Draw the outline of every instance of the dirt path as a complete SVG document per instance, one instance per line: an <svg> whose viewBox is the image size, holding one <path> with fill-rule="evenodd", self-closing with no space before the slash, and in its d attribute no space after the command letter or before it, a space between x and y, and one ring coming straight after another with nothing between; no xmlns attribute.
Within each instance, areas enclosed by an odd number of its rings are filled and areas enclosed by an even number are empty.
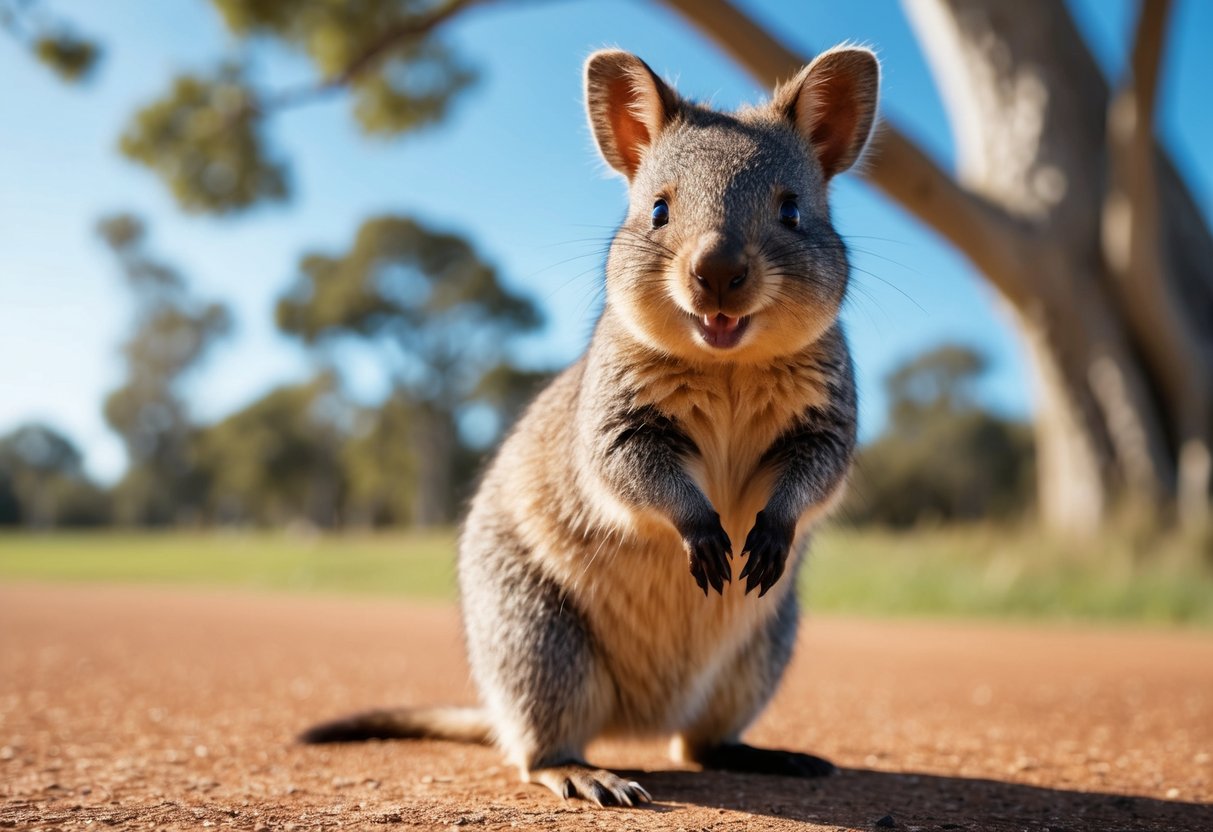
<svg viewBox="0 0 1213 832"><path fill-rule="evenodd" d="M1213 636L824 619L807 622L792 670L774 704L749 735L756 742L810 750L832 758L845 771L821 782L694 772L671 767L660 744L606 745L591 750L596 762L632 770L659 802L648 810L596 810L521 784L491 750L440 743L378 743L346 747L299 747L290 738L311 721L369 705L471 700L453 608L374 600L335 600L144 589L0 587L0 828L241 828L246 829L394 828L679 829L696 830L886 828L957 830L1213 830Z"/></svg>

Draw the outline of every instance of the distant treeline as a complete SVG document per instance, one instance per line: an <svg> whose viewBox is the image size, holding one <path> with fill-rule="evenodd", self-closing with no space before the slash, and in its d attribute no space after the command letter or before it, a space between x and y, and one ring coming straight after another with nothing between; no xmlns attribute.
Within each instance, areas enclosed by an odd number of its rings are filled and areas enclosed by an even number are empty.
<svg viewBox="0 0 1213 832"><path fill-rule="evenodd" d="M517 367L510 358L514 341L540 324L539 310L531 300L509 289L463 237L425 227L408 217L382 216L365 220L344 253L306 253L275 308L275 322L282 335L305 346L317 372L310 381L278 388L215 424L201 425L192 413L185 386L213 346L232 329L227 307L195 296L182 272L150 253L146 228L137 217L121 214L102 219L97 231L114 254L122 281L134 302L130 330L121 347L125 378L102 402L105 420L123 442L129 463L125 475L110 489L100 489L82 476L78 453L66 438L43 426L26 426L6 439L0 479L7 500L0 521L38 526L95 523L138 525L284 524L298 522L324 527L405 524L435 525L452 522L479 458L547 374ZM372 407L354 402L346 392L345 359L355 352L383 371L388 394Z"/></svg>
<svg viewBox="0 0 1213 832"><path fill-rule="evenodd" d="M424 227L408 217L382 216L365 221L344 253L305 255L275 310L281 333L306 345L317 371L311 380L277 388L214 424L202 424L193 417L184 388L191 374L233 325L226 306L195 297L182 273L149 253L146 228L135 216L115 215L102 220L97 229L113 253L134 306L130 330L121 347L125 377L101 404L106 421L123 442L129 463L124 476L108 488L87 478L79 451L69 438L44 425L26 425L0 439L0 525L35 527L118 525L132 526L305 525L322 528L451 524L456 519L484 456L548 376L517 367L510 359L514 343L541 321L536 304L507 288L464 238ZM887 433L861 451L843 517L856 523L898 524L1017 516L1031 503L1032 451L1028 426L1002 420L979 405L973 389L987 368L980 354L950 345L910 360L886 379L891 408ZM356 403L349 397L341 359L357 350L388 374L388 394L377 404Z"/></svg>
<svg viewBox="0 0 1213 832"><path fill-rule="evenodd" d="M406 525L445 523L452 519L484 452L461 439L459 429L416 403L395 396L375 407L361 407L343 399L332 376L324 375L306 383L281 387L213 425L192 427L174 440L174 468L136 465L108 489L90 480L83 471L80 452L66 436L43 424L26 425L0 438L0 524L39 528L107 525L162 526L248 525L275 526L301 523L318 527ZM449 466L444 491L424 482L425 472L438 465ZM426 452L442 458L420 459Z"/></svg>
<svg viewBox="0 0 1213 832"><path fill-rule="evenodd" d="M376 407L359 406L345 399L334 374L322 374L307 383L281 387L217 423L203 426L172 422L170 466L152 454L135 463L113 487L101 488L83 473L80 453L68 438L43 425L28 425L0 438L0 524L33 527L120 525L307 525L324 528L424 525L452 522L469 490L487 449L465 438L454 410L444 411L399 389ZM895 525L1019 517L1032 506L1033 458L1030 427L995 416L976 402L974 387L986 368L981 356L963 347L943 347L909 361L889 376L890 418L885 434L861 450L842 518L853 523ZM512 417L542 381L542 375L500 369L481 378L481 389L504 421Z"/></svg>
<svg viewBox="0 0 1213 832"><path fill-rule="evenodd" d="M1033 432L1029 424L1000 417L979 404L973 388L988 368L982 355L962 346L944 346L912 359L893 371L885 381L889 402L889 422L883 435L860 450L842 516L853 523L898 526L962 521L1019 519L1035 505L1035 480Z"/></svg>

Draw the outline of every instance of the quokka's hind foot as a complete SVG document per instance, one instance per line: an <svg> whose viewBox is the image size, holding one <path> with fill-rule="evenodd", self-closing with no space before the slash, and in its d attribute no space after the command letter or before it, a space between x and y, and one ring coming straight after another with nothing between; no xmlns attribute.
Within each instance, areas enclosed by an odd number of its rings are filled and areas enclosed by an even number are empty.
<svg viewBox="0 0 1213 832"><path fill-rule="evenodd" d="M759 748L740 743L726 743L695 750L690 756L693 761L708 769L808 778L827 776L837 771L836 767L826 759L799 752Z"/></svg>
<svg viewBox="0 0 1213 832"><path fill-rule="evenodd" d="M530 770L528 777L529 781L543 784L558 796L565 799L578 798L588 800L602 807L611 806L625 806L629 807L651 802L652 798L646 790L636 782L627 780L607 770L597 769L581 763L570 763Z"/></svg>

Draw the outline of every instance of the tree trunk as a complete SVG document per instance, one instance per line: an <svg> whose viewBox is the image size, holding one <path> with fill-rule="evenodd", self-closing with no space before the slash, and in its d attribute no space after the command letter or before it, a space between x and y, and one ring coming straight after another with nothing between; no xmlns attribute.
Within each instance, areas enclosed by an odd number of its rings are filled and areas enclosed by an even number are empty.
<svg viewBox="0 0 1213 832"><path fill-rule="evenodd" d="M1040 426L1042 512L1056 525L1086 530L1096 520L1083 497L1089 489L1090 466L1069 466L1077 442L1099 450L1103 506L1116 494L1166 510L1177 495L1184 521L1203 525L1208 508L1208 451L1212 425L1209 389L1213 366L1207 327L1203 339L1198 323L1213 284L1209 267L1180 277L1164 243L1162 203L1182 205L1183 185L1178 176L1157 176L1158 168L1172 169L1153 136L1154 90L1165 27L1166 1L1146 0L1134 44L1129 80L1114 98L1062 2L1008 5L998 0L909 0L907 8L945 96L957 139L961 183L1030 225L1034 250L1047 252L1045 258L1027 257L1021 278L1043 309L1042 347L1031 350L1046 394ZM1085 411L1087 438L1050 436L1050 422L1081 423ZM1190 317L1175 289L1188 282L1205 288ZM1206 241L1208 229L1197 213L1180 219L1194 222ZM1182 192L1166 201L1162 188ZM1188 247L1195 239L1172 241Z"/></svg>
<svg viewBox="0 0 1213 832"><path fill-rule="evenodd" d="M456 443L455 426L449 411L433 404L421 403L413 411L413 438L419 475L413 500L413 523L424 528L450 524L454 518L452 499Z"/></svg>
<svg viewBox="0 0 1213 832"><path fill-rule="evenodd" d="M1013 308L1027 345L1038 388L1037 444L1041 517L1052 528L1082 534L1095 530L1119 498L1168 512L1178 496L1181 515L1194 526L1207 522L1213 429L1213 236L1169 159L1157 148L1152 131L1153 89L1165 22L1166 0L1147 0L1133 51L1133 76L1112 105L1109 89L1062 2L1008 4L1002 0L906 0L910 16L940 86L956 134L959 168L956 180L946 174L894 127L885 125L866 173L867 178L966 254ZM666 0L767 85L790 76L805 59L793 53L725 0Z"/></svg>

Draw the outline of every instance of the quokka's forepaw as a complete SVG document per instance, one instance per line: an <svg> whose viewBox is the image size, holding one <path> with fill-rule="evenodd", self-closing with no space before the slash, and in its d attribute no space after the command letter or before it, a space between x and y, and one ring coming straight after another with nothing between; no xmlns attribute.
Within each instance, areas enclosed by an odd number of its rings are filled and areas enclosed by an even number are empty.
<svg viewBox="0 0 1213 832"><path fill-rule="evenodd" d="M700 589L707 595L710 587L722 595L724 584L732 579L730 559L732 554L731 541L721 525L717 514L713 513L711 519L684 532L683 537L689 560L690 572Z"/></svg>
<svg viewBox="0 0 1213 832"><path fill-rule="evenodd" d="M627 780L609 771L592 768L583 764L568 764L530 771L530 779L546 786L563 799L579 798L588 800L601 807L615 806L630 807L652 802L650 794L637 782Z"/></svg>
<svg viewBox="0 0 1213 832"><path fill-rule="evenodd" d="M764 510L757 513L754 526L747 536L743 549L748 559L738 579L746 579L746 594L759 587L759 597L764 596L783 574L794 535L794 528L773 522Z"/></svg>

